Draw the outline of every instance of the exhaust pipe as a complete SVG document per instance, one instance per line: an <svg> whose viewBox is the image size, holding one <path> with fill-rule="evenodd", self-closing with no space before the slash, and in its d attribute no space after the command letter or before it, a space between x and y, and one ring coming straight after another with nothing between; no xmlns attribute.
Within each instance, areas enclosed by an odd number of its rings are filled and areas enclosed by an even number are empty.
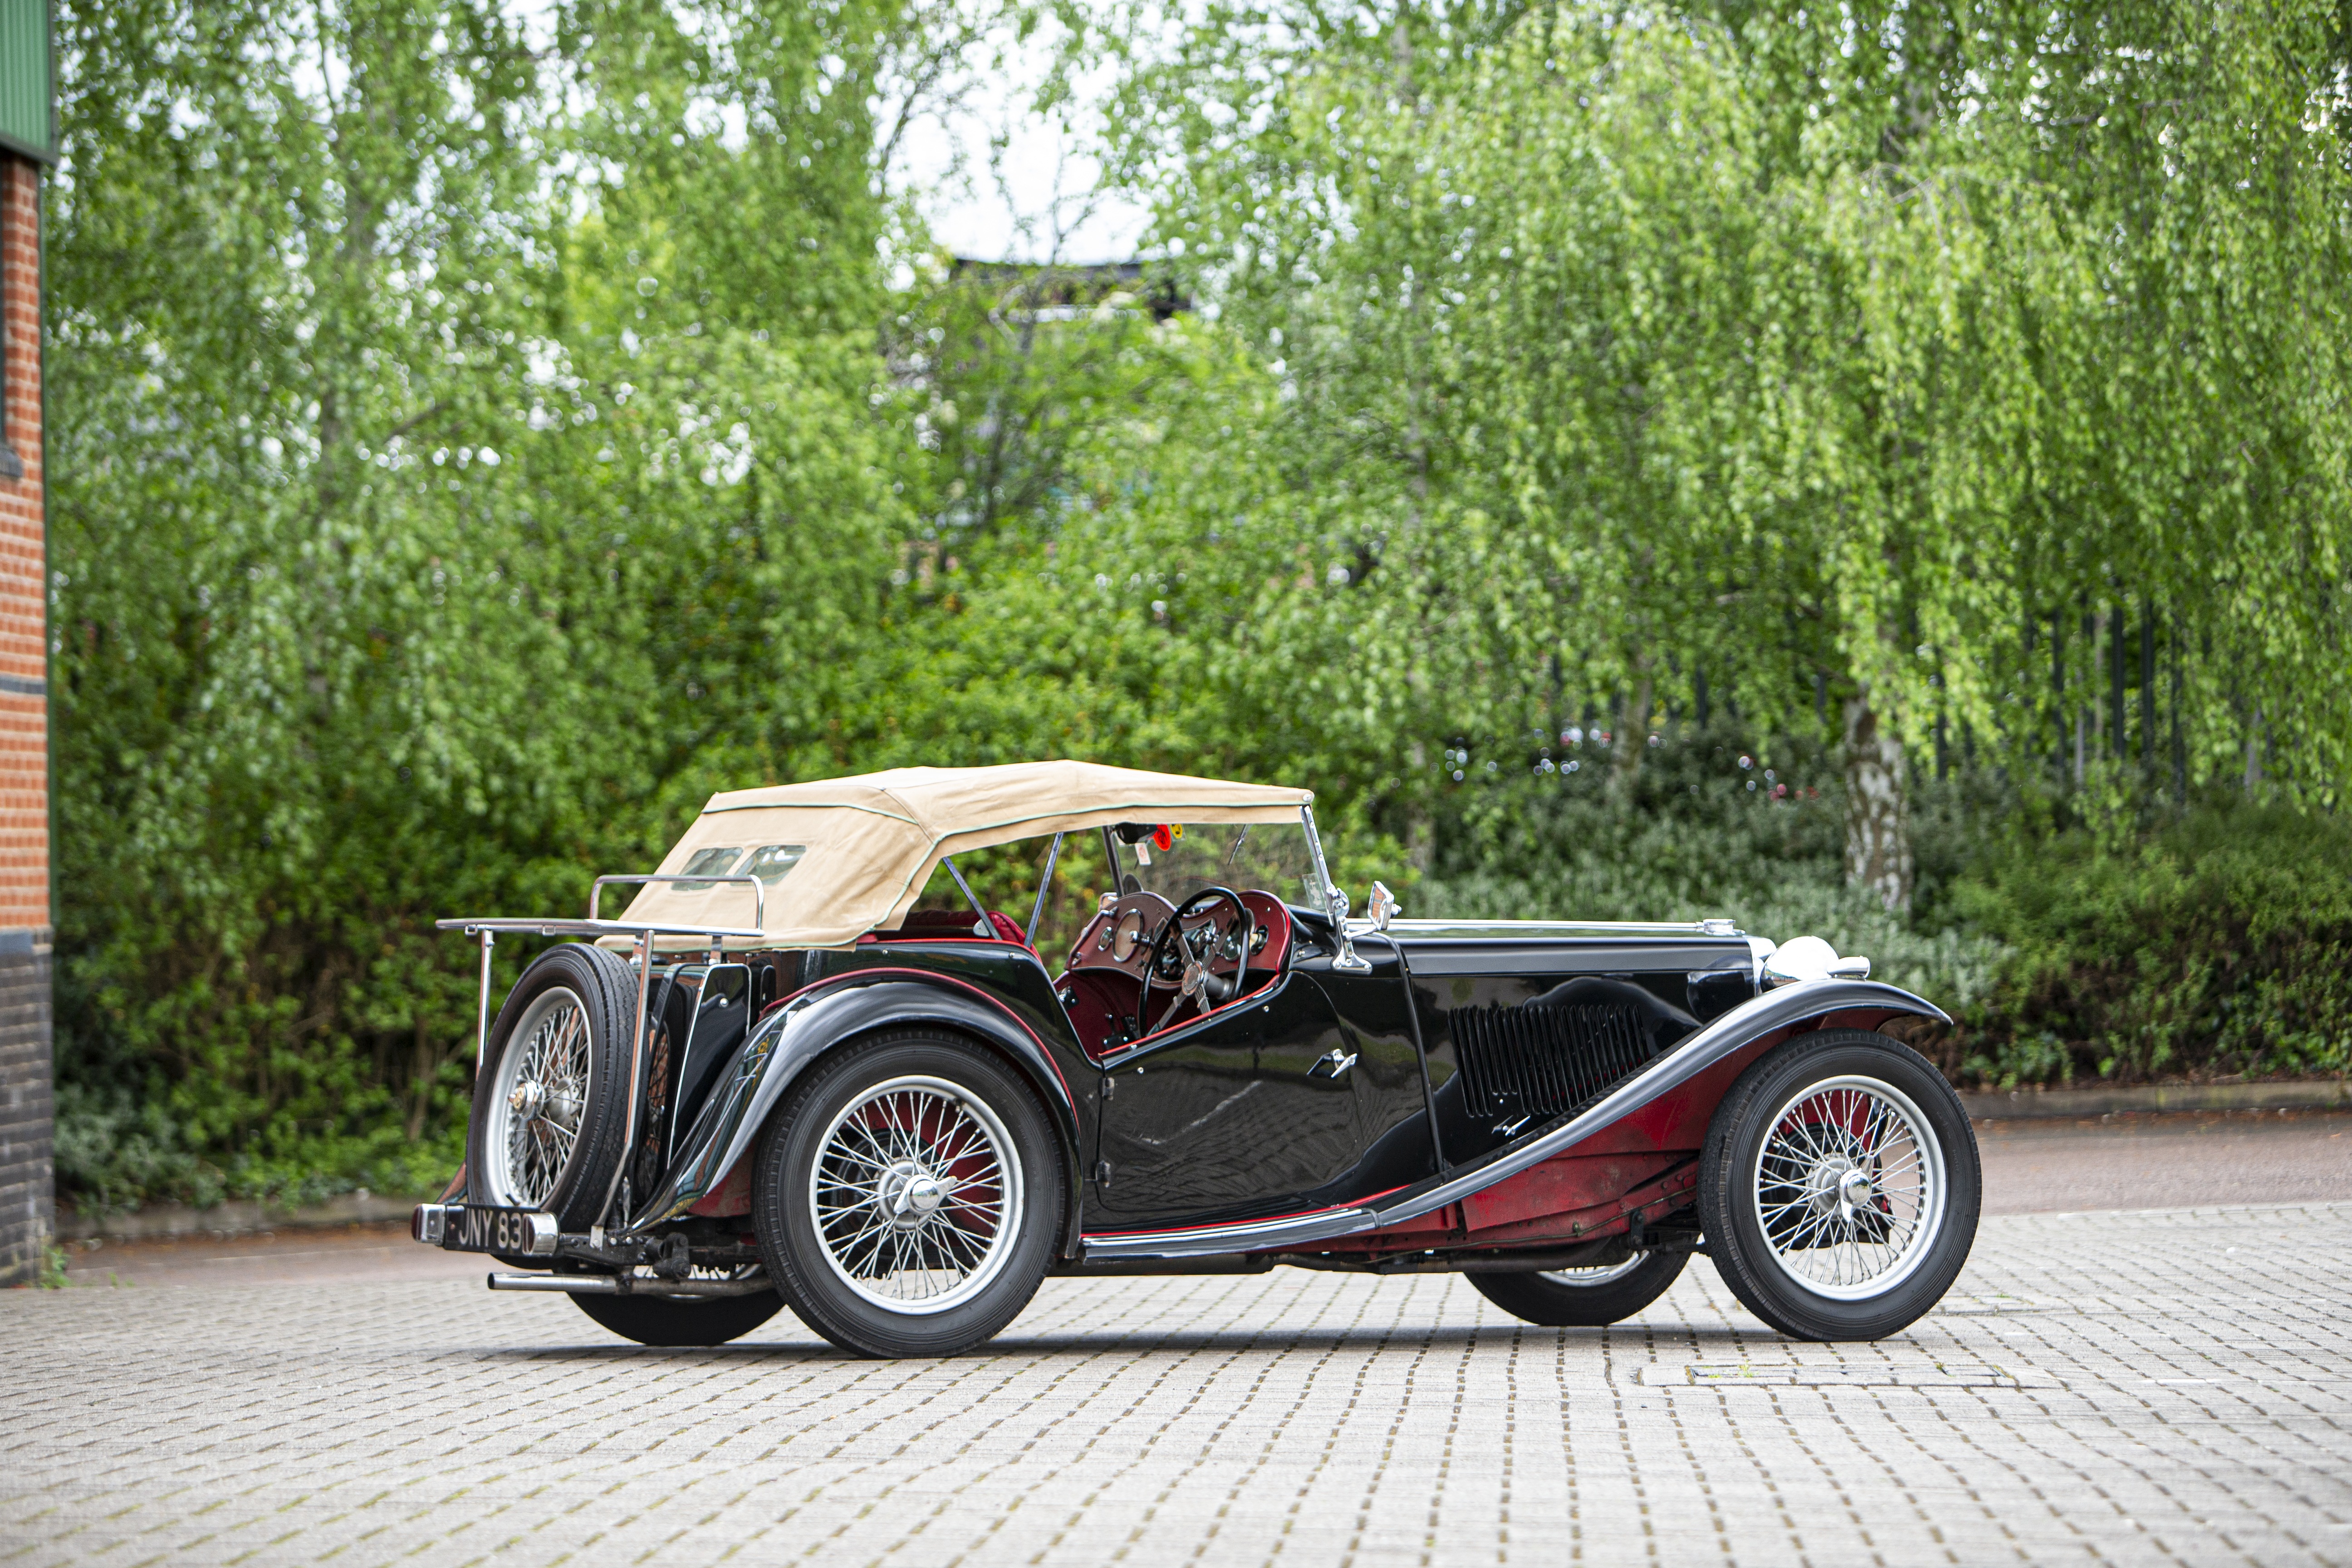
<svg viewBox="0 0 2352 1568"><path fill-rule="evenodd" d="M747 1295L774 1289L764 1276L745 1279L673 1279L629 1275L559 1275L537 1273L492 1272L488 1275L488 1289L496 1291L554 1292L579 1295L628 1295L674 1299L719 1298Z"/></svg>

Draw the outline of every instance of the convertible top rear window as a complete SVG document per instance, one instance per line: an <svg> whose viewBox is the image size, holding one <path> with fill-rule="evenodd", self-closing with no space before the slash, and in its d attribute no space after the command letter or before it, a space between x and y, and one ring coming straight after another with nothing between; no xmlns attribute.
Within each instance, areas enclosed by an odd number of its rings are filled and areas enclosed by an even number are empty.
<svg viewBox="0 0 2352 1568"><path fill-rule="evenodd" d="M782 880L808 852L803 845L769 845L754 850L741 868L741 873L756 877L764 884L772 888Z"/></svg>

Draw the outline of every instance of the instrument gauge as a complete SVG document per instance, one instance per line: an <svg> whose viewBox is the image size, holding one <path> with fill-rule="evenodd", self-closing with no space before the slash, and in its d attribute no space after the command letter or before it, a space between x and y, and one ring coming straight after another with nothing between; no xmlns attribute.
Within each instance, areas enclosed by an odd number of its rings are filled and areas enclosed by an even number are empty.
<svg viewBox="0 0 2352 1568"><path fill-rule="evenodd" d="M1115 962L1125 963L1133 958L1144 937L1145 920L1141 910L1130 910L1115 918L1108 933L1111 953Z"/></svg>

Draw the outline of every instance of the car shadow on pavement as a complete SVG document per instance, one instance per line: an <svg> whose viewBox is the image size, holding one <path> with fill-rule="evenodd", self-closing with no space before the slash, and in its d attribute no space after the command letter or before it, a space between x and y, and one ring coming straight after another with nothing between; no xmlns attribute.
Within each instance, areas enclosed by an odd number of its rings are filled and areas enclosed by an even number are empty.
<svg viewBox="0 0 2352 1568"><path fill-rule="evenodd" d="M1763 1329L1635 1321L1604 1329L1512 1324L1286 1331L1276 1330L1152 1333L1133 1331L998 1337L956 1359L1005 1356L1045 1358L1116 1352L1129 1355L1250 1351L1322 1353L1352 1349L1371 1352L1404 1345L1424 1348L1560 1340L1625 1351L1644 1343L1666 1350L1677 1346L1795 1346ZM713 1347L649 1347L627 1343L515 1345L483 1348L474 1358L484 1363L564 1362L587 1363L652 1359L719 1363L775 1360L853 1361L860 1359L823 1342L746 1340Z"/></svg>
<svg viewBox="0 0 2352 1568"><path fill-rule="evenodd" d="M834 1346L815 1341L778 1342L745 1340L711 1347L651 1347L630 1343L510 1345L483 1348L473 1358L484 1363L563 1362L588 1363L652 1359L677 1360L690 1358L711 1362L769 1360L779 1358L814 1361L852 1359Z"/></svg>
<svg viewBox="0 0 2352 1568"><path fill-rule="evenodd" d="M1563 1340L1622 1349L1641 1343L1752 1345L1789 1343L1765 1329L1636 1321L1605 1328L1552 1328L1526 1323L1286 1331L1276 1330L1152 1333L1133 1331L1034 1336L1001 1335L974 1353L1055 1355L1114 1351L1129 1354L1264 1350L1327 1352L1351 1349L1370 1351L1407 1344L1421 1348Z"/></svg>

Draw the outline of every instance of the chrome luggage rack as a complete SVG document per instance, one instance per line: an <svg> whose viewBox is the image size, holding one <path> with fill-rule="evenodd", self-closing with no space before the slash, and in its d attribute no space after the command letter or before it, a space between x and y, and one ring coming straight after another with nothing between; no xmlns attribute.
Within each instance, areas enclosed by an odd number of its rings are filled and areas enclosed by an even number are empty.
<svg viewBox="0 0 2352 1568"><path fill-rule="evenodd" d="M492 952L497 932L595 938L614 936L635 938L638 984L623 1150L634 1149L645 1059L654 942L658 936L706 937L714 953L726 939L760 940L765 936L764 886L757 877L746 874L617 874L599 876L593 881L587 919L515 917L442 919L435 922L436 931L457 931L479 940L481 952L478 1005L478 1036L475 1071L478 1076L487 1053ZM652 883L688 883L706 888L719 884L749 885L754 898L754 925L751 928L685 923L610 921L598 917L602 889L608 884L638 885ZM617 1163L599 1215L608 1219L628 1163L625 1158Z"/></svg>

